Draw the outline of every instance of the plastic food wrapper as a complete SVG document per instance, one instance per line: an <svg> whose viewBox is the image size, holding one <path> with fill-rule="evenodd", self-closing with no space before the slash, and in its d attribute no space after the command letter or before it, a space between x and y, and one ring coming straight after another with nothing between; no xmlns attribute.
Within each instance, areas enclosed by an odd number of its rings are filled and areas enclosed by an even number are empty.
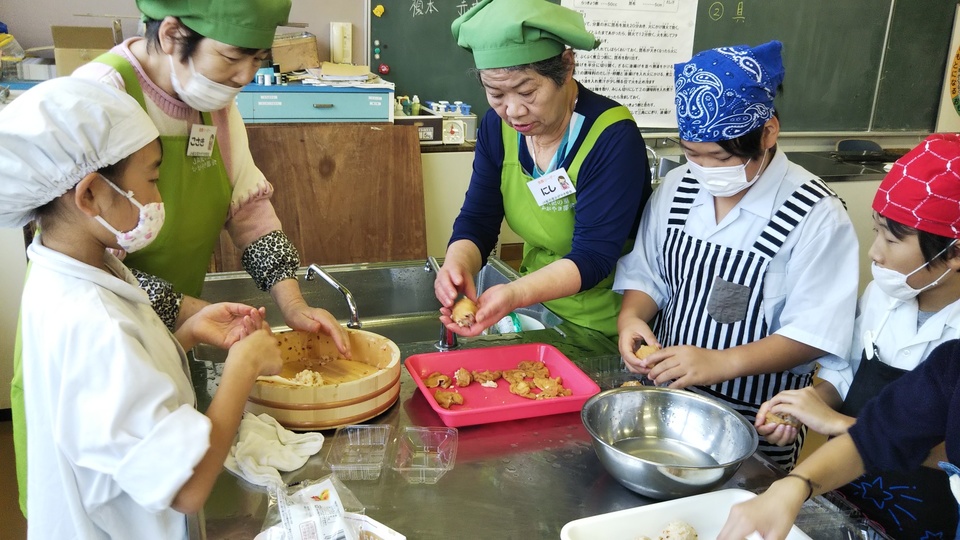
<svg viewBox="0 0 960 540"><path fill-rule="evenodd" d="M349 512L346 512L344 517L348 527L352 527L357 533L359 540L406 540L405 536L374 520L368 516Z"/></svg>
<svg viewBox="0 0 960 540"><path fill-rule="evenodd" d="M356 514L363 514L364 509L349 489L332 474L317 480L309 480L287 487L277 488L272 491L266 518L261 533L256 536L255 540L360 540L360 534L353 520L349 521L344 517L348 510Z"/></svg>

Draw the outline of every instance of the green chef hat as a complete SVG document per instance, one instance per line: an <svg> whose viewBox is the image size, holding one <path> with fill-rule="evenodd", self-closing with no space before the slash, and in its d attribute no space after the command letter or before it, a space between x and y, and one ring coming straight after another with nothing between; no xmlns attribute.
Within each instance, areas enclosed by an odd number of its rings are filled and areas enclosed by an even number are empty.
<svg viewBox="0 0 960 540"><path fill-rule="evenodd" d="M482 0L452 23L452 33L459 46L472 51L477 69L502 68L528 64L550 58L562 53L566 45L583 50L592 50L600 44L594 35L587 31L580 13L545 0Z"/></svg>
<svg viewBox="0 0 960 540"><path fill-rule="evenodd" d="M277 26L287 23L292 0L136 0L137 5L145 19L161 20L168 15L179 18L184 25L203 36L240 48L267 49L272 46Z"/></svg>

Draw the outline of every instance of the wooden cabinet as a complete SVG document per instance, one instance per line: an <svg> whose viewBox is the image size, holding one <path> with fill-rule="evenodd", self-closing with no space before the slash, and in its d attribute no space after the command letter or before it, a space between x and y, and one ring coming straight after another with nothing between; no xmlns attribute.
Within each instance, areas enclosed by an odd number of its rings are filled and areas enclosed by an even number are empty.
<svg viewBox="0 0 960 540"><path fill-rule="evenodd" d="M247 126L251 150L255 162L275 188L272 201L286 234L300 251L302 264L333 264L425 259L427 255L422 170L418 135L415 127L389 124L325 123L291 123L287 124L253 124ZM214 257L214 269L219 271L242 270L240 254L224 232Z"/></svg>

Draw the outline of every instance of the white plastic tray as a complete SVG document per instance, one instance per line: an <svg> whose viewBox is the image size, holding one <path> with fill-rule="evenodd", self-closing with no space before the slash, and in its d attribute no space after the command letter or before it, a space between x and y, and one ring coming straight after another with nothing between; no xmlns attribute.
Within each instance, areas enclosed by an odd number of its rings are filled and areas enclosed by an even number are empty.
<svg viewBox="0 0 960 540"><path fill-rule="evenodd" d="M700 539L711 539L717 537L727 519L731 507L735 504L756 496L751 492L739 489L727 489L579 519L567 523L561 530L561 540L593 540L601 538L605 540L634 540L642 535L655 539L670 522L680 520L687 522L697 530ZM787 540L812 540L794 525Z"/></svg>

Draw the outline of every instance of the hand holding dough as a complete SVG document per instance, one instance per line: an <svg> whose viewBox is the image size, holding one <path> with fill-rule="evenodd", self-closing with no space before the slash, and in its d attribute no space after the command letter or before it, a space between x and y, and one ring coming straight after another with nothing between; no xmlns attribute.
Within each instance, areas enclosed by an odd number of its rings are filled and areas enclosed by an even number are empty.
<svg viewBox="0 0 960 540"><path fill-rule="evenodd" d="M479 306L469 298L464 296L454 304L451 315L451 319L460 327L471 327L476 320L476 314Z"/></svg>

